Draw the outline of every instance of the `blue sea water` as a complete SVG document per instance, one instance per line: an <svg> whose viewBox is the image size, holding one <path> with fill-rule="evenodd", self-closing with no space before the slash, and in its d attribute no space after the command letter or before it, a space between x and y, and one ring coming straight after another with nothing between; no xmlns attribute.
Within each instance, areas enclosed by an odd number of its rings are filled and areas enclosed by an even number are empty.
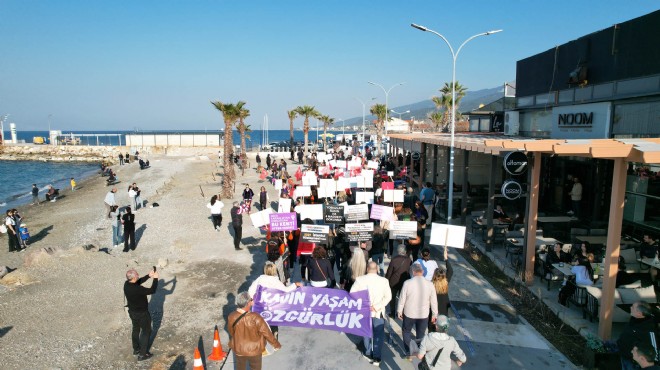
<svg viewBox="0 0 660 370"><path fill-rule="evenodd" d="M72 176L78 182L97 173L99 164L93 163L70 163L31 161L0 161L0 210L26 204L31 202L31 188L33 183L37 183L40 190L40 196L43 201L47 185L52 184L55 188L65 189L69 188L69 180ZM269 130L268 135L268 143L287 141L291 138L289 130ZM48 131L17 131L17 138L30 144L35 136L48 137ZM136 133L132 131L74 131L73 134L122 134L121 141L125 143L123 135ZM258 130L250 133L250 141L254 148L262 143L262 132ZM115 136L99 137L99 145L118 145L119 138ZM96 137L82 137L81 145L96 145ZM204 130L194 131L182 131L168 130L156 132L169 133L194 133L213 132ZM304 141L304 135L301 130L294 130L294 141ZM312 141L317 139L316 130L309 132L308 139ZM234 144L240 144L240 135L235 131L233 135ZM9 139L10 133L6 131L4 137ZM69 131L63 131L64 135L72 133ZM149 135L155 132L149 130ZM321 129L318 134L322 134ZM217 133L221 131L212 131Z"/></svg>
<svg viewBox="0 0 660 370"><path fill-rule="evenodd" d="M69 182L72 176L78 183L83 179L98 173L99 165L94 163L69 163L53 162L31 161L0 161L0 207L4 208L11 208L32 202L31 194L32 184L35 182L40 190L40 197L43 202L48 184L50 184L59 189L66 189L70 187Z"/></svg>

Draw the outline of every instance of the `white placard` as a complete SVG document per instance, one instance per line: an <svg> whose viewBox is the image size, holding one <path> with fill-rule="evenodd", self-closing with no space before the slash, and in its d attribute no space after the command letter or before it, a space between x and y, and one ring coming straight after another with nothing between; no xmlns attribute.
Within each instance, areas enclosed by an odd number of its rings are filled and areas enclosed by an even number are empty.
<svg viewBox="0 0 660 370"><path fill-rule="evenodd" d="M391 220L393 215L394 215L394 208L392 207L385 206L374 204L372 206L370 218L373 219L383 220L387 220L387 221Z"/></svg>
<svg viewBox="0 0 660 370"><path fill-rule="evenodd" d="M437 223L432 223L430 240L429 244L434 245L445 245L449 247L464 249L465 241L466 227L462 226L449 225Z"/></svg>
<svg viewBox="0 0 660 370"><path fill-rule="evenodd" d="M281 190L282 188L282 180L280 179L276 179L274 183L275 189L277 190Z"/></svg>
<svg viewBox="0 0 660 370"><path fill-rule="evenodd" d="M416 237L417 233L417 221L390 221L390 239L402 239L412 238Z"/></svg>
<svg viewBox="0 0 660 370"><path fill-rule="evenodd" d="M374 169L378 169L379 167L379 165L377 161L368 161L367 164L367 168Z"/></svg>
<svg viewBox="0 0 660 370"><path fill-rule="evenodd" d="M394 171L387 171L387 176L389 177L393 177L394 175Z"/></svg>
<svg viewBox="0 0 660 370"><path fill-rule="evenodd" d="M373 204L374 202L374 193L372 192L356 192L356 204L366 203L369 204Z"/></svg>
<svg viewBox="0 0 660 370"><path fill-rule="evenodd" d="M383 189L379 188L377 190L376 188L375 195L376 197L380 197L381 193L382 195L382 190Z"/></svg>
<svg viewBox="0 0 660 370"><path fill-rule="evenodd" d="M313 220L323 220L323 204L315 204L313 205L300 205L295 207L295 211L300 214L302 220L309 218Z"/></svg>
<svg viewBox="0 0 660 370"><path fill-rule="evenodd" d="M383 191L384 195L384 201L387 202L403 202L404 200L404 190L398 189L394 189L396 190L385 190Z"/></svg>
<svg viewBox="0 0 660 370"><path fill-rule="evenodd" d="M250 215L250 218L254 227L258 228L263 226L266 225L270 224L269 215L274 212L271 208L269 208L264 210Z"/></svg>
<svg viewBox="0 0 660 370"><path fill-rule="evenodd" d="M340 177L337 179L337 190L339 191L343 191L348 188L350 188L350 178Z"/></svg>
<svg viewBox="0 0 660 370"><path fill-rule="evenodd" d="M278 204L278 213L289 213L291 208L292 200L293 199L287 198L280 198Z"/></svg>
<svg viewBox="0 0 660 370"><path fill-rule="evenodd" d="M345 169L347 168L347 161L343 160L333 160L329 162L332 166L333 167Z"/></svg>
<svg viewBox="0 0 660 370"><path fill-rule="evenodd" d="M306 170L305 172L304 170L303 176L306 177L312 177L316 178L317 176L316 177L316 172L308 170Z"/></svg>
<svg viewBox="0 0 660 370"><path fill-rule="evenodd" d="M318 186L316 174L315 176L315 174L312 176L307 176L307 175L302 178L302 184L305 186Z"/></svg>
<svg viewBox="0 0 660 370"><path fill-rule="evenodd" d="M362 170L361 174L364 179L364 188L373 188L374 171L372 170Z"/></svg>
<svg viewBox="0 0 660 370"><path fill-rule="evenodd" d="M353 177L349 178L350 187L353 188L364 188L365 186L365 181L364 177L360 176L358 177Z"/></svg>
<svg viewBox="0 0 660 370"><path fill-rule="evenodd" d="M304 197L311 196L311 187L309 186L297 186L295 189L294 194L294 198Z"/></svg>
<svg viewBox="0 0 660 370"><path fill-rule="evenodd" d="M360 159L353 159L349 162L348 167L349 170L361 168L362 167L362 163Z"/></svg>

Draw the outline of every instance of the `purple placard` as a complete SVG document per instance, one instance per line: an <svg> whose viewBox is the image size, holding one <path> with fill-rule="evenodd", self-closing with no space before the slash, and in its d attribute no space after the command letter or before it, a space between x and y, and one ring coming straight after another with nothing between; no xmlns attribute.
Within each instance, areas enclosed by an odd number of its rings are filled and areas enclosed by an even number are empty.
<svg viewBox="0 0 660 370"><path fill-rule="evenodd" d="M341 289L302 287L288 293L280 290L267 288L259 286L254 297L253 311L259 313L270 325L302 327L338 331L365 337L372 337L369 294L367 290L349 293Z"/></svg>
<svg viewBox="0 0 660 370"><path fill-rule="evenodd" d="M288 231L297 230L297 217L295 212L291 213L273 213L269 215L270 225L270 232Z"/></svg>

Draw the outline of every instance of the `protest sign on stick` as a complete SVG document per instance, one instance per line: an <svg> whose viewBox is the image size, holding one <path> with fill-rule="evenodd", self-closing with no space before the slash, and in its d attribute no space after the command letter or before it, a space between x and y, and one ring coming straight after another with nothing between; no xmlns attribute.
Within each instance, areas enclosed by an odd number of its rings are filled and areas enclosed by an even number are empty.
<svg viewBox="0 0 660 370"><path fill-rule="evenodd" d="M373 239L373 228L374 224L371 222L366 223L346 223L345 228L346 236L349 242L355 242L368 241Z"/></svg>
<svg viewBox="0 0 660 370"><path fill-rule="evenodd" d="M461 249L464 248L465 242L466 227L463 226L449 225L437 223L432 223L431 234L429 244L434 245L443 245L449 247L457 248Z"/></svg>
<svg viewBox="0 0 660 370"><path fill-rule="evenodd" d="M328 244L329 226L325 225L314 225L302 224L301 227L301 242L324 244Z"/></svg>
<svg viewBox="0 0 660 370"><path fill-rule="evenodd" d="M270 228L271 232L284 231L291 231L297 229L297 215L294 211L290 213L272 213L269 215L270 221Z"/></svg>
<svg viewBox="0 0 660 370"><path fill-rule="evenodd" d="M250 218L252 222L253 226L258 228L263 226L266 225L270 224L270 220L269 215L275 212L270 208L264 210L250 215Z"/></svg>
<svg viewBox="0 0 660 370"><path fill-rule="evenodd" d="M390 239L404 239L415 238L417 235L417 221L390 221Z"/></svg>
<svg viewBox="0 0 660 370"><path fill-rule="evenodd" d="M288 198L280 198L278 204L278 213L286 213L290 212L291 209L292 199Z"/></svg>

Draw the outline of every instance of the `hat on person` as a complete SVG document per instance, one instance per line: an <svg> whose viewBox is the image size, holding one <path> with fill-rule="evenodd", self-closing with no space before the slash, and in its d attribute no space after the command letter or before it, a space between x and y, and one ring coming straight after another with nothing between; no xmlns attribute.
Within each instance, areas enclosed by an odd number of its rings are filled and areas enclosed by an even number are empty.
<svg viewBox="0 0 660 370"><path fill-rule="evenodd" d="M436 324L438 328L444 331L446 331L449 325L449 321L447 316L443 315L438 315L436 320Z"/></svg>

